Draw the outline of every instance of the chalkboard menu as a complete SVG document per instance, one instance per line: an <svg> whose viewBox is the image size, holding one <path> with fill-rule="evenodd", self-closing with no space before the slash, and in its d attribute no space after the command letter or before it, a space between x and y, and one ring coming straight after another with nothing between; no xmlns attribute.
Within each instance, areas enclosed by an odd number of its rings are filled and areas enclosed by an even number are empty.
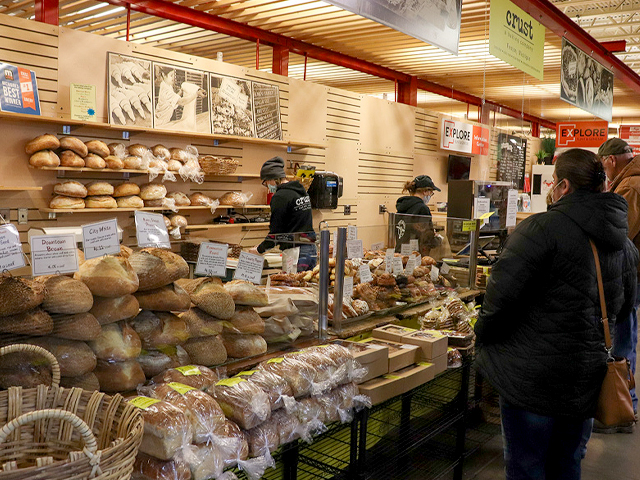
<svg viewBox="0 0 640 480"><path fill-rule="evenodd" d="M498 136L497 156L498 164L497 181L501 181L512 182L517 189L523 189L526 163L526 150L527 140L518 137L502 133L501 132Z"/></svg>
<svg viewBox="0 0 640 480"><path fill-rule="evenodd" d="M280 116L279 95L279 87L272 85L252 82L252 92L253 108L255 123L255 131L258 138L280 140L282 136Z"/></svg>

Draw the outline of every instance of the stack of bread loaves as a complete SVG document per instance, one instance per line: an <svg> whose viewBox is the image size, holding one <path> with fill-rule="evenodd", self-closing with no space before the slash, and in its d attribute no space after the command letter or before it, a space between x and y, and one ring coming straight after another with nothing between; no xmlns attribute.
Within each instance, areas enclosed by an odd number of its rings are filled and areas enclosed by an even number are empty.
<svg viewBox="0 0 640 480"><path fill-rule="evenodd" d="M113 185L108 182L102 181L94 181L84 185L78 181L68 180L54 185L54 197L50 202L50 208L61 209L67 209L97 208L108 209L122 207L139 207L143 206L142 201L136 202L130 199L139 197L128 197L127 201L121 202L120 197L117 202L114 196L121 196L116 194L116 190Z"/></svg>
<svg viewBox="0 0 640 480"><path fill-rule="evenodd" d="M117 170L123 168L123 163L121 159L111 154L107 144L99 140L92 140L85 142L75 137L65 136L60 139L50 134L43 134L29 141L25 146L25 151L30 157L30 165L37 167L83 167L95 169L103 169L107 168Z"/></svg>

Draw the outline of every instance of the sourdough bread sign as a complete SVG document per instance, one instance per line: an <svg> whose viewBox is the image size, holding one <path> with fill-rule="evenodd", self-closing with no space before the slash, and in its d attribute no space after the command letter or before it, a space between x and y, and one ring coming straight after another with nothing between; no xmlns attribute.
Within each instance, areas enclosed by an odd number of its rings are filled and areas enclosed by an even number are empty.
<svg viewBox="0 0 640 480"><path fill-rule="evenodd" d="M455 120L443 118L441 122L441 148L445 150L482 155L489 155L489 129L485 127Z"/></svg>
<svg viewBox="0 0 640 480"><path fill-rule="evenodd" d="M586 147L598 148L608 137L608 122L604 121L590 121L578 122L574 121L572 122L558 122L556 125L556 147L567 148L588 148Z"/></svg>

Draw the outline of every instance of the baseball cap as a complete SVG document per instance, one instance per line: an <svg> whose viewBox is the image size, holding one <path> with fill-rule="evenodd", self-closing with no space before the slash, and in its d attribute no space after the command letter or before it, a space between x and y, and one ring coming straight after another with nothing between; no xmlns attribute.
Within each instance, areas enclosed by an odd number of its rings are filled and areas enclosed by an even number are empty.
<svg viewBox="0 0 640 480"><path fill-rule="evenodd" d="M598 150L598 155L602 157L613 155L619 155L633 152L632 148L623 140L619 138L610 138L601 145Z"/></svg>
<svg viewBox="0 0 640 480"><path fill-rule="evenodd" d="M425 189L429 188L438 191L442 190L436 187L430 176L425 175L421 175L414 178L414 182L416 189Z"/></svg>

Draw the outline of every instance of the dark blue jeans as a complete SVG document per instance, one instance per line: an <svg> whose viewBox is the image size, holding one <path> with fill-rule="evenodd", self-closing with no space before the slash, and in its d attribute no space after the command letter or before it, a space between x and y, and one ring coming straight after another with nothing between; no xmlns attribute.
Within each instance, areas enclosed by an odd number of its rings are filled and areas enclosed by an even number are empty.
<svg viewBox="0 0 640 480"><path fill-rule="evenodd" d="M297 271L300 272L310 270L314 268L317 263L317 248L315 244L304 244L300 246L300 250L298 262L297 267Z"/></svg>
<svg viewBox="0 0 640 480"><path fill-rule="evenodd" d="M579 480L581 474L580 465L581 459L580 444L586 420L542 416L511 405L500 397L506 478L508 480Z"/></svg>
<svg viewBox="0 0 640 480"><path fill-rule="evenodd" d="M635 374L636 368L636 358L637 360L636 350L638 329L637 314L637 309L640 304L640 286L639 284L634 307L630 316L630 322L622 322L616 325L614 330L613 347L613 354L617 356L622 356L629 359L632 373ZM638 401L635 388L631 390L631 395L633 403L633 408L637 413L637 401Z"/></svg>

